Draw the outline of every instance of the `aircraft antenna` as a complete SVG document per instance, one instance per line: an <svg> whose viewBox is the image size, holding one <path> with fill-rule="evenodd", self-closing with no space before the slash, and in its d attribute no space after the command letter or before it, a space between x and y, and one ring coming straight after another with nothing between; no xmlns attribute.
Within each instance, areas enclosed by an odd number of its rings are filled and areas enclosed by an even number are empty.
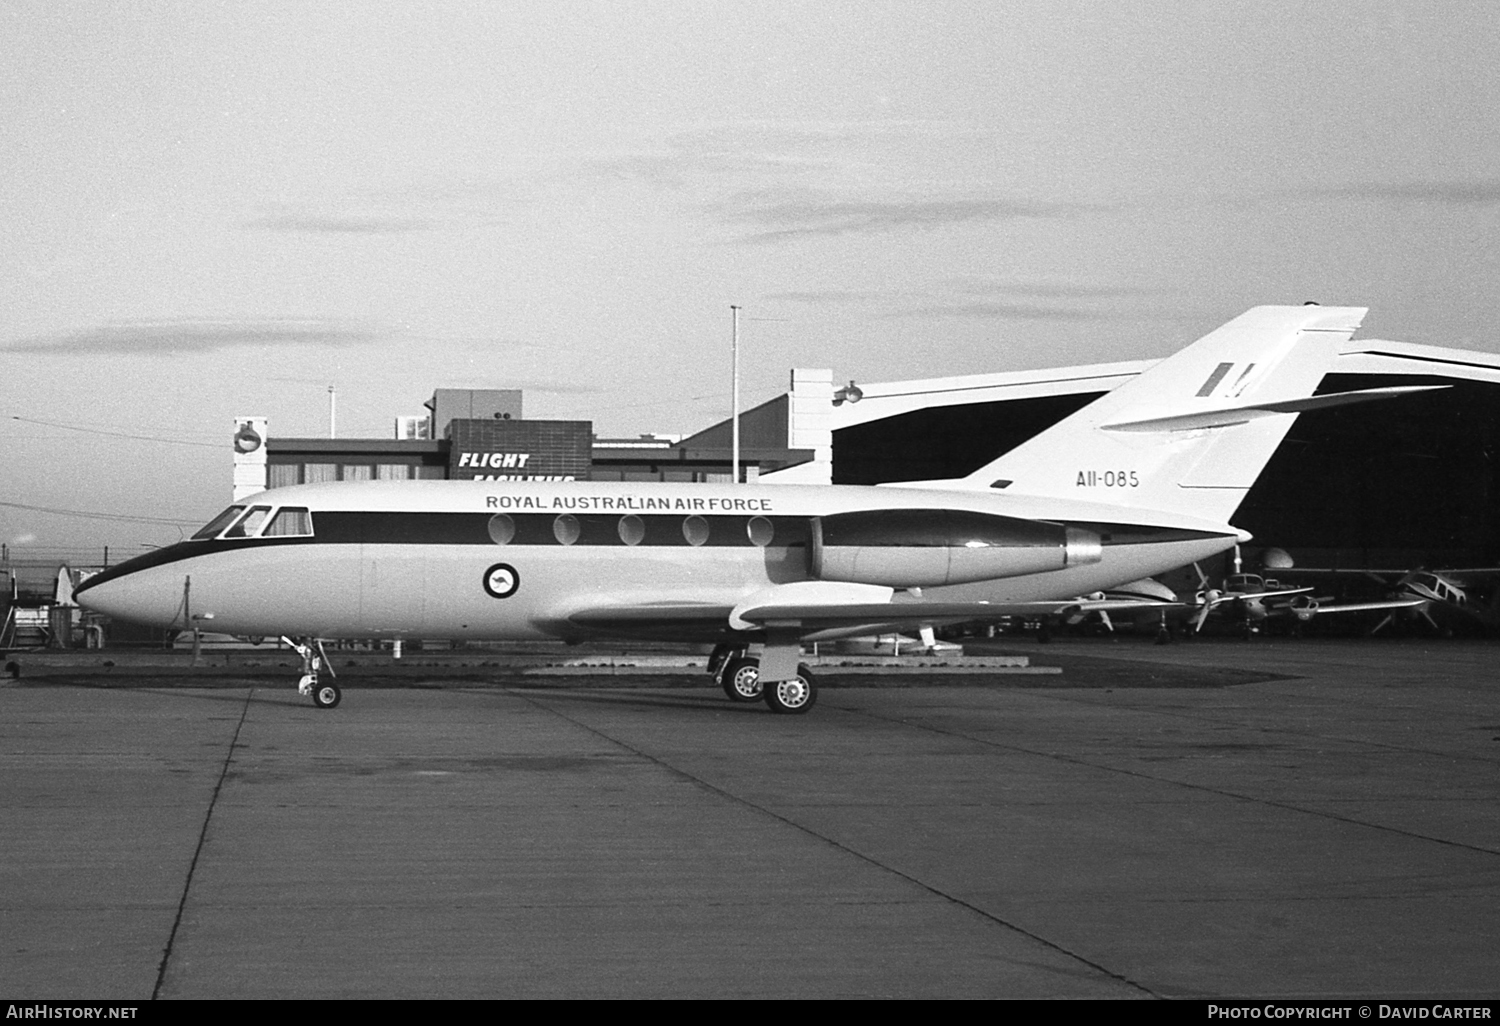
<svg viewBox="0 0 1500 1026"><path fill-rule="evenodd" d="M327 388L329 399L329 438L332 439L336 438L336 392L335 385L330 383Z"/></svg>

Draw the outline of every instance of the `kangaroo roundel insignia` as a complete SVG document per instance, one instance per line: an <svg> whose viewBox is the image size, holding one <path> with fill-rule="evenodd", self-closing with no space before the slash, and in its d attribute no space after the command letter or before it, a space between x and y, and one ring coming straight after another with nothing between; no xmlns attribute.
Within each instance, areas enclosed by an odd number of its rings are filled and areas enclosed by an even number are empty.
<svg viewBox="0 0 1500 1026"><path fill-rule="evenodd" d="M516 593L520 584L520 573L509 564L499 563L488 568L484 573L482 581L484 589L491 596L498 599L507 598Z"/></svg>

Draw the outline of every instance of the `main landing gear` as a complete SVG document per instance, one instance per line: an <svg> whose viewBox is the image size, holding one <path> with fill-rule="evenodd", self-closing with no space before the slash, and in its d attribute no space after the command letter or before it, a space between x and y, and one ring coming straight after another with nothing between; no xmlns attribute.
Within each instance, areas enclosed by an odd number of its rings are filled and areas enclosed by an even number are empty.
<svg viewBox="0 0 1500 1026"><path fill-rule="evenodd" d="M316 707L331 710L341 702L341 690L333 681L320 681L320 672L326 666L330 677L337 677L319 639L303 639L300 643L284 636L282 639L298 653L302 660L302 674L298 686L299 694L311 696Z"/></svg>
<svg viewBox="0 0 1500 1026"><path fill-rule="evenodd" d="M709 659L709 670L730 700L737 702L751 702L762 699L773 712L788 714L804 714L815 704L817 691L813 676L805 664L797 664L794 676L768 685L762 681L760 670L761 660L746 654L745 650L720 645Z"/></svg>

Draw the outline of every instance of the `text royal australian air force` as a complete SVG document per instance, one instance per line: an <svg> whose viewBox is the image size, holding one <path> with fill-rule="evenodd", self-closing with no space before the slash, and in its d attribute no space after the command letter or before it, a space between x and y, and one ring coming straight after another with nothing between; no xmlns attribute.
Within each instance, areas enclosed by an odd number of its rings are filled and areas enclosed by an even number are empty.
<svg viewBox="0 0 1500 1026"><path fill-rule="evenodd" d="M486 495L486 508L502 510L637 512L657 511L664 512L774 512L772 499L757 497L753 498L714 496L620 495L499 495Z"/></svg>

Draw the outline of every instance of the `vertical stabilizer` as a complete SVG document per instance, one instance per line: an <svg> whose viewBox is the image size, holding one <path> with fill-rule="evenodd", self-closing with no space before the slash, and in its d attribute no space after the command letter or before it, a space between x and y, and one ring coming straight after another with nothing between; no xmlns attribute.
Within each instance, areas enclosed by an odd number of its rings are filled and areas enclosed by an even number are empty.
<svg viewBox="0 0 1500 1026"><path fill-rule="evenodd" d="M1229 520L1291 426L1297 413L1270 408L1311 397L1344 341L1359 327L1366 308L1306 306L1255 307L957 483L970 488L996 488L1011 493L1103 501L1132 508L1170 511L1222 522Z"/></svg>

